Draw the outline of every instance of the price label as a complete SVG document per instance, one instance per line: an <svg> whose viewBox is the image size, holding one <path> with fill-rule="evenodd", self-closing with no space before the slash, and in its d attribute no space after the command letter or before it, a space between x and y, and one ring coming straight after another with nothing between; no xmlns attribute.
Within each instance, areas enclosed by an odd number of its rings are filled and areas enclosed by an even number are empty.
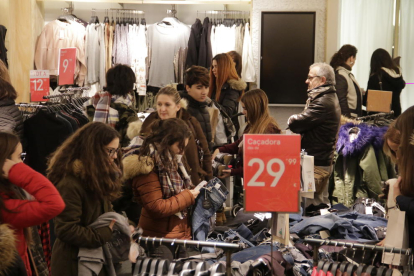
<svg viewBox="0 0 414 276"><path fill-rule="evenodd" d="M262 212L299 212L300 171L300 135L285 135L265 134L261 135L251 134L246 134L243 139L244 145L244 166L245 200L245 207L246 211Z"/></svg>
<svg viewBox="0 0 414 276"><path fill-rule="evenodd" d="M76 53L77 49L75 48L66 48L64 49L60 49L59 58L59 68L58 73L59 77L58 82L59 85L69 85L74 84L74 80L76 64Z"/></svg>
<svg viewBox="0 0 414 276"><path fill-rule="evenodd" d="M30 73L30 89L31 101L46 101L48 100L42 98L45 96L49 94L50 81L49 76L49 71L47 70L31 70Z"/></svg>

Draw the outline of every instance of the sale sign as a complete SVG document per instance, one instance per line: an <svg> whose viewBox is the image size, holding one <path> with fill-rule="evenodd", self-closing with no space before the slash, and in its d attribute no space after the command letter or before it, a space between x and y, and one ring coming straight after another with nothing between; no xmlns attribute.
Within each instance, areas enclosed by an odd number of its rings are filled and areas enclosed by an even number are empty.
<svg viewBox="0 0 414 276"><path fill-rule="evenodd" d="M77 49L75 48L66 48L64 49L60 49L59 58L59 65L58 76L59 74L58 83L60 85L69 85L74 84L74 80L76 64L76 53Z"/></svg>
<svg viewBox="0 0 414 276"><path fill-rule="evenodd" d="M300 170L300 135L253 134L246 134L243 139L244 155L244 178L245 200L245 210L256 212L279 212L294 213L299 211Z"/></svg>
<svg viewBox="0 0 414 276"><path fill-rule="evenodd" d="M50 81L49 76L49 71L47 70L31 70L30 73L30 95L31 101L37 102L38 101L46 101L48 100L42 98L45 96L49 94Z"/></svg>

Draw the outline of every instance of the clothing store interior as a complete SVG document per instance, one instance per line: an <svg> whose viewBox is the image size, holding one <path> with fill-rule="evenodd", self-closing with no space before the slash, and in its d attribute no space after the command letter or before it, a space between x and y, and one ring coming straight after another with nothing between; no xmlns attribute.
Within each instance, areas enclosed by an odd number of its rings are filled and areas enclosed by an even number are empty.
<svg viewBox="0 0 414 276"><path fill-rule="evenodd" d="M327 276L409 276L414 275L414 45L414 0L74 0L0 0L0 195L0 275L82 276L105 275L228 275Z"/></svg>

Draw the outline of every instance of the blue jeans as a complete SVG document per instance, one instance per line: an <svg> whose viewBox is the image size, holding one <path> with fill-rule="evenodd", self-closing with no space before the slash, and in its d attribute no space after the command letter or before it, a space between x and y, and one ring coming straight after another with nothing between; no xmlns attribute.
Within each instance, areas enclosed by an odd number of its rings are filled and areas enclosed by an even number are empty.
<svg viewBox="0 0 414 276"><path fill-rule="evenodd" d="M221 207L225 201L228 194L228 190L218 178L214 178L209 181L205 187L200 190L200 193L196 199L194 212L192 218L192 232L194 240L205 241L209 232L210 225L209 220L215 213ZM211 203L209 209L205 209L203 206L203 202L207 199Z"/></svg>

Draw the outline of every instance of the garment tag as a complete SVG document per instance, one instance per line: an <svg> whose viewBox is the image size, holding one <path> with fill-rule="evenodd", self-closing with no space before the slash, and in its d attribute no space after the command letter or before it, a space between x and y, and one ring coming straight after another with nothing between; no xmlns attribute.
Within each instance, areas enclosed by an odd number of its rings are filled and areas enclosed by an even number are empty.
<svg viewBox="0 0 414 276"><path fill-rule="evenodd" d="M212 204L211 203L208 199L204 199L202 203L202 205L204 209L208 209L212 208Z"/></svg>
<svg viewBox="0 0 414 276"><path fill-rule="evenodd" d="M221 188L221 186L218 182L215 186L215 187L217 190Z"/></svg>
<svg viewBox="0 0 414 276"><path fill-rule="evenodd" d="M321 209L320 211L321 215L325 215L330 213L328 209Z"/></svg>
<svg viewBox="0 0 414 276"><path fill-rule="evenodd" d="M324 231L320 231L320 235L322 239L327 239L330 235L329 231L327 230L322 230Z"/></svg>
<svg viewBox="0 0 414 276"><path fill-rule="evenodd" d="M64 31L65 30L59 30L59 39L64 39L65 38Z"/></svg>
<svg viewBox="0 0 414 276"><path fill-rule="evenodd" d="M368 215L372 215L373 214L373 210L372 206L366 206L365 211L366 214Z"/></svg>

